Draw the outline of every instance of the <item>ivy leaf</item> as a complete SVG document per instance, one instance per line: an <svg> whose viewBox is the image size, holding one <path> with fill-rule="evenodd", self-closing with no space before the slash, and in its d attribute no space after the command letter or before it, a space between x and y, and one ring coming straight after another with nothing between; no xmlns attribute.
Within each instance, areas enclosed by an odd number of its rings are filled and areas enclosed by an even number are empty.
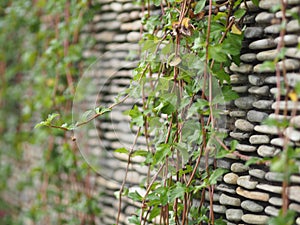
<svg viewBox="0 0 300 225"><path fill-rule="evenodd" d="M197 3L195 7L194 13L197 14L204 8L206 1L205 0L201 0L198 2Z"/></svg>

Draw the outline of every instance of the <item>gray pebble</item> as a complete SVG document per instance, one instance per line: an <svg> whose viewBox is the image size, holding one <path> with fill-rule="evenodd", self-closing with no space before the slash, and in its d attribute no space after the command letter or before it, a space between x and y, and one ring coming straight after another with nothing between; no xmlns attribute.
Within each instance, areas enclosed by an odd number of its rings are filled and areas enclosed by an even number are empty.
<svg viewBox="0 0 300 225"><path fill-rule="evenodd" d="M253 201L249 200L246 200L241 203L241 207L246 210L252 212L262 212L264 209L264 207L260 205Z"/></svg>
<svg viewBox="0 0 300 225"><path fill-rule="evenodd" d="M269 93L269 86L264 86L260 87L254 86L250 88L249 87L248 92L252 94L263 95L268 95Z"/></svg>
<svg viewBox="0 0 300 225"><path fill-rule="evenodd" d="M239 198L236 198L228 196L224 194L221 194L220 198L219 200L220 204L225 205L240 206L241 202Z"/></svg>
<svg viewBox="0 0 300 225"><path fill-rule="evenodd" d="M242 54L240 57L241 60L245 62L252 62L256 60L256 54L252 53L244 53L246 54Z"/></svg>
<svg viewBox="0 0 300 225"><path fill-rule="evenodd" d="M249 142L252 144L266 144L270 142L270 140L269 136L265 135L253 135L249 138Z"/></svg>
<svg viewBox="0 0 300 225"><path fill-rule="evenodd" d="M276 45L275 41L272 39L260 39L262 40L252 41L254 42L250 43L249 48L254 50L267 49L275 47Z"/></svg>
<svg viewBox="0 0 300 225"><path fill-rule="evenodd" d="M249 132L253 131L254 127L255 126L246 120L242 119L237 119L239 120L236 120L235 124L236 128L237 128L242 131Z"/></svg>
<svg viewBox="0 0 300 225"><path fill-rule="evenodd" d="M241 97L235 100L234 103L238 108L243 109L250 109L252 108L252 104L257 100L256 97L252 96L249 96L245 97Z"/></svg>
<svg viewBox="0 0 300 225"><path fill-rule="evenodd" d="M264 31L262 27L247 27L244 32L244 37L247 38L258 38L262 36Z"/></svg>
<svg viewBox="0 0 300 225"><path fill-rule="evenodd" d="M277 149L274 147L273 146L261 145L258 149L257 151L258 155L262 156L263 157L273 157L279 153L280 151L281 150Z"/></svg>
<svg viewBox="0 0 300 225"><path fill-rule="evenodd" d="M247 189L255 189L257 184L259 183L256 181L252 181L250 180L250 176L248 175L245 176L240 176L237 181L237 183L238 185Z"/></svg>
<svg viewBox="0 0 300 225"><path fill-rule="evenodd" d="M232 221L237 222L241 221L241 219L243 215L243 211L240 209L227 209L226 212L226 219Z"/></svg>
<svg viewBox="0 0 300 225"><path fill-rule="evenodd" d="M251 111L248 111L247 115L247 119L251 122L261 122L267 118L268 116L268 114L266 113L254 110L249 110Z"/></svg>
<svg viewBox="0 0 300 225"><path fill-rule="evenodd" d="M257 86L264 84L264 77L262 76L253 75L249 75L248 78L250 84Z"/></svg>
<svg viewBox="0 0 300 225"><path fill-rule="evenodd" d="M264 179L265 175L266 172L262 170L258 169L253 169L249 170L249 173L250 175L260 179Z"/></svg>
<svg viewBox="0 0 300 225"><path fill-rule="evenodd" d="M232 171L236 173L241 173L245 172L249 170L249 167L241 163L234 163L231 165L231 169L230 167L231 171Z"/></svg>

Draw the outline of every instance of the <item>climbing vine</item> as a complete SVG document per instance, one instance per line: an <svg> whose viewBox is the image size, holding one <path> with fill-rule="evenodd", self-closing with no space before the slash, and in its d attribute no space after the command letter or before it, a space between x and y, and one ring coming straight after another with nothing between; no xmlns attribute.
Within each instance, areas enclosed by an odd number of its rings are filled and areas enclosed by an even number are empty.
<svg viewBox="0 0 300 225"><path fill-rule="evenodd" d="M166 5L157 0L154 5L161 8L161 15L153 15L149 12L144 15L144 26L146 30L140 43L142 47L142 60L134 71L133 81L128 91L129 96L134 97L142 96L141 102L127 112L132 120L132 125L138 127L137 135L146 138L147 148L143 150L125 149L115 151L129 154L128 164L133 156L145 156L143 164L148 166L149 170L146 182L141 186L141 190L132 192L121 187L119 198L125 193L136 202L141 202L141 209L129 219L132 224L145 224L153 220L158 224L200 224L204 222L211 224L223 224L222 219L216 219L212 211L214 187L219 177L227 171L222 168L217 168L215 160L234 150L234 146L227 148L223 142L226 135L222 130L222 124L226 117L222 115L226 103L238 97L236 93L231 90L230 79L226 69L233 61L238 65L241 45L243 35L238 26L247 10L239 8L240 1L209 1L207 5L205 1L168 1ZM205 201L205 196L208 192L208 201Z"/></svg>
<svg viewBox="0 0 300 225"><path fill-rule="evenodd" d="M139 99L132 108L124 113L131 117L131 125L136 134L131 148L117 148L116 153L127 154L128 158L125 176L124 180L117 194L119 209L117 215L116 224L120 223L121 210L124 198L129 198L141 207L129 218L129 223L138 225L145 224L227 224L222 219L214 216L213 201L215 186L218 180L227 170L218 166L218 160L231 153L233 157L249 160L247 165L254 163L269 164L269 159L258 160L241 154L235 151L236 141L228 142L226 130L226 116L225 112L229 102L239 97L232 89L227 68L233 63L240 65L240 50L242 46L243 32L243 19L247 11L247 4L241 7L242 0L214 0L204 1L182 0L158 1L154 0L145 2L141 0L144 15L142 19L143 29L141 41L141 58L138 65L134 70L132 79L129 87L117 102L106 108L101 106L94 109L93 115L85 120L70 124L57 121L58 114L49 115L48 119L41 122L37 126L47 126L67 131L76 129L112 110L116 105L121 104L129 98ZM127 176L131 162L136 156L144 159L140 166L148 166L147 176L137 189L132 189L126 185ZM295 152L289 146L285 146L284 152L272 161L271 170L286 173L286 178L298 168L292 166ZM286 209L288 203L284 202L283 211L286 221L292 221L294 215ZM281 54L272 62L267 62L264 66L275 68L278 76L277 63ZM136 146L138 138L145 140L145 148L138 150ZM281 125L269 120L266 124L288 127L288 123ZM280 224L282 218L278 217L271 221ZM298 90L291 90L290 96L295 97L294 92L298 95ZM282 188L287 188L288 180L284 180ZM287 200L285 190L282 199ZM253 4L257 5L259 1L253 0ZM281 38L285 35L282 29ZM282 48L279 43L278 50Z"/></svg>

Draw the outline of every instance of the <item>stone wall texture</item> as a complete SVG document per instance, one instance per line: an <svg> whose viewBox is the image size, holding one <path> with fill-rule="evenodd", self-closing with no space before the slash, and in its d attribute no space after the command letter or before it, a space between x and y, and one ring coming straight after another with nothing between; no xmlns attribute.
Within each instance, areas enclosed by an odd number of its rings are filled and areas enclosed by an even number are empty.
<svg viewBox="0 0 300 225"><path fill-rule="evenodd" d="M229 224L265 224L269 217L278 215L279 210L283 203L282 196L282 188L283 174L270 172L268 165L244 165L249 156L274 158L282 150L286 139L294 149L300 145L300 103L289 98L285 101L287 95L286 90L292 90L300 78L300 52L298 47L300 42L300 28L299 21L291 15L300 13L300 0L288 0L287 27L282 41L280 37L282 12L278 11L271 13L269 9L281 0L261 0L258 7L253 5L251 1L246 1L241 5L249 10L244 20L245 30L240 66L232 64L229 69L233 89L238 93L240 97L228 105L227 114L229 140L237 140L238 144L236 148L239 155L230 155L223 159L218 161L218 166L226 168L230 171L221 178L215 188L214 207L215 213L226 219ZM94 16L93 22L85 29L89 34L93 34L96 42L93 48L84 54L98 56L97 64L88 73L99 89L91 95L97 96L96 101L102 105L109 105L113 103L113 99L129 84L132 70L136 64L139 49L138 42L141 36L141 21L142 9L131 1L123 0L99 0L102 9ZM109 116L96 122L96 128L89 130L89 148L100 160L99 176L97 181L103 194L101 205L102 211L101 224L114 224L118 209L118 201L113 194L119 189L124 177L127 159L125 155L113 153L113 150L122 147L130 147L134 139L134 132L129 125L129 118L123 115L122 111L129 109L136 100L132 99L123 104L119 105ZM264 61L273 60L278 54L278 46L283 40L286 50L286 58L284 62L279 61L278 66L281 71L286 71L286 82L289 87L278 90L276 82L276 71L262 66ZM288 189L288 207L297 212L297 224L300 224L300 174L295 174L290 177L291 183ZM126 186L131 189L137 188L140 181L146 177L147 169L137 165L139 159L135 158L136 162L131 163ZM290 120L291 126L283 130L260 123L267 118L274 118L281 121L284 117ZM125 198L122 205L121 222L128 225L127 216L134 212L135 204ZM144 144L142 140L137 143L136 149ZM294 163L300 168L300 159Z"/></svg>

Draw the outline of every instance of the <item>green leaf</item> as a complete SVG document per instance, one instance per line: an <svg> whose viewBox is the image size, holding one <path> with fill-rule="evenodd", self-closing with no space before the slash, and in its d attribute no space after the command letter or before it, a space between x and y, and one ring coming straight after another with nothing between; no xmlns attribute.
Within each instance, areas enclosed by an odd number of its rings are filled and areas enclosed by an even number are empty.
<svg viewBox="0 0 300 225"><path fill-rule="evenodd" d="M259 4L259 0L252 0L253 4L256 6L260 5Z"/></svg>
<svg viewBox="0 0 300 225"><path fill-rule="evenodd" d="M205 0L202 0L198 1L195 7L194 13L197 14L202 10L203 10L204 7L206 2Z"/></svg>
<svg viewBox="0 0 300 225"><path fill-rule="evenodd" d="M168 194L169 201L172 202L177 198L182 199L183 199L184 195L186 191L186 188L185 184L178 182L176 182L176 185L171 188Z"/></svg>
<svg viewBox="0 0 300 225"><path fill-rule="evenodd" d="M227 172L228 172L228 170L223 168L218 168L214 170L213 171L210 176L209 179L209 184L212 184L213 185L217 183L218 178Z"/></svg>
<svg viewBox="0 0 300 225"><path fill-rule="evenodd" d="M262 159L257 157L252 157L248 160L247 161L245 164L245 166L249 166L250 165L255 164L262 161Z"/></svg>
<svg viewBox="0 0 300 225"><path fill-rule="evenodd" d="M234 16L236 19L240 19L241 17L245 15L246 11L245 9L240 8L238 9L234 12Z"/></svg>
<svg viewBox="0 0 300 225"><path fill-rule="evenodd" d="M136 191L134 192L132 192L128 193L128 197L134 201L140 202L143 201L143 197Z"/></svg>
<svg viewBox="0 0 300 225"><path fill-rule="evenodd" d="M214 46L210 45L208 49L208 52L211 59L213 59L218 62L226 62L228 59L226 55L225 53L224 55L224 50L221 45L216 45Z"/></svg>
<svg viewBox="0 0 300 225"><path fill-rule="evenodd" d="M114 151L115 152L117 153L128 154L129 152L126 148L122 147L124 148L119 148Z"/></svg>
<svg viewBox="0 0 300 225"><path fill-rule="evenodd" d="M170 155L171 151L171 146L168 144L160 144L157 148L157 149L154 156L155 162L157 164L163 161L167 155Z"/></svg>
<svg viewBox="0 0 300 225"><path fill-rule="evenodd" d="M110 112L112 110L109 108L104 108L100 106L101 107L97 107L95 110L96 114L103 114L107 112Z"/></svg>

